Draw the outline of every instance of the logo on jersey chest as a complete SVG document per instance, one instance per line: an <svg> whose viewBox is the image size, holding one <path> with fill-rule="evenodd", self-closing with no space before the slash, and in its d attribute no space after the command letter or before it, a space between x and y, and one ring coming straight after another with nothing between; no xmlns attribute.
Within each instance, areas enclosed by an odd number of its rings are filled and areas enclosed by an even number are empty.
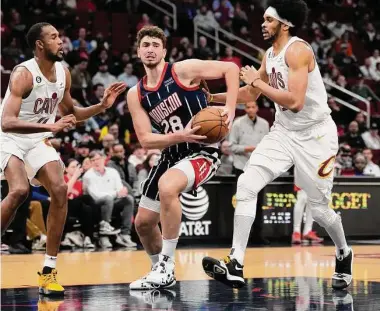
<svg viewBox="0 0 380 311"><path fill-rule="evenodd" d="M177 93L178 92L175 92L162 101L154 108L149 112L150 117L158 124L159 124L167 117L175 111L180 107L182 106L182 103Z"/></svg>
<svg viewBox="0 0 380 311"><path fill-rule="evenodd" d="M57 93L53 93L51 98L37 98L34 105L34 109L33 110L35 114L43 114L41 113L49 114L53 114L57 105L58 105L58 97Z"/></svg>
<svg viewBox="0 0 380 311"><path fill-rule="evenodd" d="M276 71L274 67L272 67L272 71L269 75L269 82L271 86L277 89L281 89L280 88L284 89L285 87L285 83L282 75L281 72L276 72Z"/></svg>

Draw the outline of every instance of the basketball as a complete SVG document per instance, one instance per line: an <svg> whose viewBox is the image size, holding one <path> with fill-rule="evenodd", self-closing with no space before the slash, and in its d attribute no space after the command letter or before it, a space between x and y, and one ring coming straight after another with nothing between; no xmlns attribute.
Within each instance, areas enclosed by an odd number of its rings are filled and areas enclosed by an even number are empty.
<svg viewBox="0 0 380 311"><path fill-rule="evenodd" d="M201 127L194 133L197 135L203 135L208 137L202 141L209 144L216 143L222 140L228 133L228 126L224 123L227 119L227 115L222 117L222 110L215 107L207 107L196 114L193 120L192 124L192 128L197 126Z"/></svg>

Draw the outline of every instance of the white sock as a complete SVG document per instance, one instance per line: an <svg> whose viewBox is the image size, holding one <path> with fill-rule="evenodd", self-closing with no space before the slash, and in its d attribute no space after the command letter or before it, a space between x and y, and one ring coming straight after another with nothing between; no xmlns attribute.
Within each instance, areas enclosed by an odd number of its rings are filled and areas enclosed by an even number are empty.
<svg viewBox="0 0 380 311"><path fill-rule="evenodd" d="M57 257L52 256L45 254L44 267L56 268L56 265Z"/></svg>
<svg viewBox="0 0 380 311"><path fill-rule="evenodd" d="M293 219L294 217L293 226L293 232L301 232L301 228L302 220L306 203L307 201L307 196L304 190L299 190L297 194L297 200L294 206Z"/></svg>
<svg viewBox="0 0 380 311"><path fill-rule="evenodd" d="M339 257L341 256L341 249L343 252L343 257L345 257L350 253L350 249L347 244L340 216L339 217L339 214L334 223L327 227L325 227L325 229L334 243L336 247L336 256Z"/></svg>
<svg viewBox="0 0 380 311"><path fill-rule="evenodd" d="M234 258L242 265L243 265L245 253L247 246L248 241L250 234L251 228L255 218L255 215L251 216L239 215L235 215L234 220L234 224L233 241L232 248L230 254L230 258Z"/></svg>
<svg viewBox="0 0 380 311"><path fill-rule="evenodd" d="M163 244L161 254L164 255L168 256L174 261L175 256L175 252L178 241L178 238L174 239L165 239L163 236Z"/></svg>
<svg viewBox="0 0 380 311"><path fill-rule="evenodd" d="M312 229L313 221L312 213L310 209L311 208L306 207L306 220L304 225L303 234L304 235L308 234Z"/></svg>
<svg viewBox="0 0 380 311"><path fill-rule="evenodd" d="M152 265L153 267L159 260L159 254L152 254L154 255L149 255Z"/></svg>

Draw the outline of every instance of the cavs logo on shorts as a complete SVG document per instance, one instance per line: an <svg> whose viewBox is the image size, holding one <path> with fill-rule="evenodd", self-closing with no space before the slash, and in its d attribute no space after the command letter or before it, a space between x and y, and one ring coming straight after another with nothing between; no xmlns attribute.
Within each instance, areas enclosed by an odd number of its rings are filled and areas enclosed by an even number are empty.
<svg viewBox="0 0 380 311"><path fill-rule="evenodd" d="M319 165L318 176L322 178L328 178L333 172L334 168L334 164L336 156L332 156L326 160Z"/></svg>

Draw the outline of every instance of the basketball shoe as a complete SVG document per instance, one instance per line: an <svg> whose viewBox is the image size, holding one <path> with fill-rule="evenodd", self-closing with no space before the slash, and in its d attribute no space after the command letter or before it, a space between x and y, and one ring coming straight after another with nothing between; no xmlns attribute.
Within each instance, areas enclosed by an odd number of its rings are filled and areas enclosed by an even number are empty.
<svg viewBox="0 0 380 311"><path fill-rule="evenodd" d="M339 290L347 288L350 284L352 280L352 273L353 255L353 251L354 250L350 249L350 253L345 257L343 255L343 251L341 251L341 255L336 257L335 273L333 274L332 281L332 287L335 289Z"/></svg>
<svg viewBox="0 0 380 311"><path fill-rule="evenodd" d="M337 311L340 310L350 311L354 311L353 304L353 299L352 295L345 290L336 290L332 292L333 302L335 306Z"/></svg>
<svg viewBox="0 0 380 311"><path fill-rule="evenodd" d="M301 244L301 234L298 232L294 232L292 235L292 244Z"/></svg>
<svg viewBox="0 0 380 311"><path fill-rule="evenodd" d="M202 261L203 268L206 274L212 278L225 284L233 288L239 288L244 287L245 283L243 275L243 266L239 264L236 259L231 259L229 255L223 259L219 260L209 257L204 257Z"/></svg>
<svg viewBox="0 0 380 311"><path fill-rule="evenodd" d="M39 278L39 282L38 280L39 286L39 293L45 295L64 295L64 288L58 283L57 278L57 271L56 269L52 269L51 273L43 274L39 272L38 271Z"/></svg>
<svg viewBox="0 0 380 311"><path fill-rule="evenodd" d="M164 255L160 255L159 260L152 268L150 272L145 276L140 279L135 281L130 284L130 290L153 289L168 288L173 286L177 283L174 274L175 262L169 257Z"/></svg>
<svg viewBox="0 0 380 311"><path fill-rule="evenodd" d="M324 239L318 236L315 231L311 231L302 236L302 241L305 242L317 243L321 243L325 240Z"/></svg>

